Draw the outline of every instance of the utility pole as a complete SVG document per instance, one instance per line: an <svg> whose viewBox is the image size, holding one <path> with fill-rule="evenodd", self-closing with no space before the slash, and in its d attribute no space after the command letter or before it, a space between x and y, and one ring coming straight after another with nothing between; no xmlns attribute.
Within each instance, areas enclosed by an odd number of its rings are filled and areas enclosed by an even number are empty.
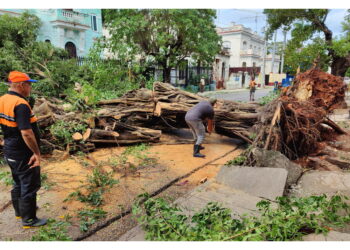
<svg viewBox="0 0 350 250"><path fill-rule="evenodd" d="M284 40L283 43L282 59L281 66L281 73L283 73L284 66L285 50L286 44L286 40L287 30L285 29L283 29Z"/></svg>
<svg viewBox="0 0 350 250"><path fill-rule="evenodd" d="M277 31L276 29L274 39L273 51L272 56L271 71L273 74L274 64L275 59L276 47Z"/></svg>
<svg viewBox="0 0 350 250"><path fill-rule="evenodd" d="M263 56L262 54L263 58L263 61L262 68L261 72L263 77L263 86L264 88L266 84L265 80L265 76L266 72L265 74L266 57L267 46L266 31L266 27L264 27L263 30L264 37L264 41Z"/></svg>

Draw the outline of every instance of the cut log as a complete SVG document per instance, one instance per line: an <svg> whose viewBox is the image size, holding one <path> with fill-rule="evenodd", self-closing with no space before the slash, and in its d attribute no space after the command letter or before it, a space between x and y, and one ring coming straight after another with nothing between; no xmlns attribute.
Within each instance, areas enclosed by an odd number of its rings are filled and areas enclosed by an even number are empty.
<svg viewBox="0 0 350 250"><path fill-rule="evenodd" d="M83 139L83 137L81 133L77 132L73 134L72 137L74 141L79 141Z"/></svg>
<svg viewBox="0 0 350 250"><path fill-rule="evenodd" d="M88 128L83 135L83 139L82 137L83 141L85 141L90 137L91 133L91 129L89 128Z"/></svg>
<svg viewBox="0 0 350 250"><path fill-rule="evenodd" d="M109 138L112 140L120 136L118 132L114 131L111 131L99 129L88 129L84 134L84 136L82 136L82 140L84 137L84 141L91 141L97 139Z"/></svg>

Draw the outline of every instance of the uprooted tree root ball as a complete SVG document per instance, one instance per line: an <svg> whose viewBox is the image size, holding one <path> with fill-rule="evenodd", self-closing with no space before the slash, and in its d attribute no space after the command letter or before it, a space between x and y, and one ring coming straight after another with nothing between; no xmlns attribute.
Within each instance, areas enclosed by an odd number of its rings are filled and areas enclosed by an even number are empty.
<svg viewBox="0 0 350 250"><path fill-rule="evenodd" d="M345 131L327 117L331 111L343 105L345 93L345 85L341 78L328 74L317 69L312 69L297 76L295 83L287 92L283 93L280 97L264 107L259 116L258 122L255 126L255 131L257 131L257 135L253 143L253 147L260 147L265 149L279 151L292 160L317 152L322 145L321 142L327 140L333 140L339 134L345 134Z"/></svg>

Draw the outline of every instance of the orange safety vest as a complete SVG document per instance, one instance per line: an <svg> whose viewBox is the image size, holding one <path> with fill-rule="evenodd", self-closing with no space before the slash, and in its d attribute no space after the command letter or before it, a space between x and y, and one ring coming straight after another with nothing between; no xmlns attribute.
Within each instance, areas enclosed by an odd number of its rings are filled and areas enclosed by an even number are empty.
<svg viewBox="0 0 350 250"><path fill-rule="evenodd" d="M33 113L31 108L28 102L24 99L18 96L10 94L6 94L0 97L0 124L5 126L14 128L17 127L17 123L15 120L15 112L14 114L15 107L21 104L24 104L28 106L31 112L30 123L33 123L37 121L37 119Z"/></svg>

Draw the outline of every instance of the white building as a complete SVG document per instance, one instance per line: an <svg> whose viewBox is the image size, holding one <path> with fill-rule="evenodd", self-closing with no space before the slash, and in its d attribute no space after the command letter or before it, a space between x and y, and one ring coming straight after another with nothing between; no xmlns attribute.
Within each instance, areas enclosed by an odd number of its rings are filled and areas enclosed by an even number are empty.
<svg viewBox="0 0 350 250"><path fill-rule="evenodd" d="M249 28L244 27L243 25L232 23L232 26L225 28L217 28L217 33L222 36L223 46L223 50L221 54L216 56L214 67L214 79L218 82L217 86L227 88L227 89L234 88L247 87L251 77L253 75L257 78L258 82L262 82L263 76L258 77L263 67L264 61L263 57L265 52L264 47L265 45L264 38L255 33ZM272 57L273 56L269 55L265 58L265 74L271 73ZM278 73L280 61L277 55L276 57L275 55L273 73Z"/></svg>

